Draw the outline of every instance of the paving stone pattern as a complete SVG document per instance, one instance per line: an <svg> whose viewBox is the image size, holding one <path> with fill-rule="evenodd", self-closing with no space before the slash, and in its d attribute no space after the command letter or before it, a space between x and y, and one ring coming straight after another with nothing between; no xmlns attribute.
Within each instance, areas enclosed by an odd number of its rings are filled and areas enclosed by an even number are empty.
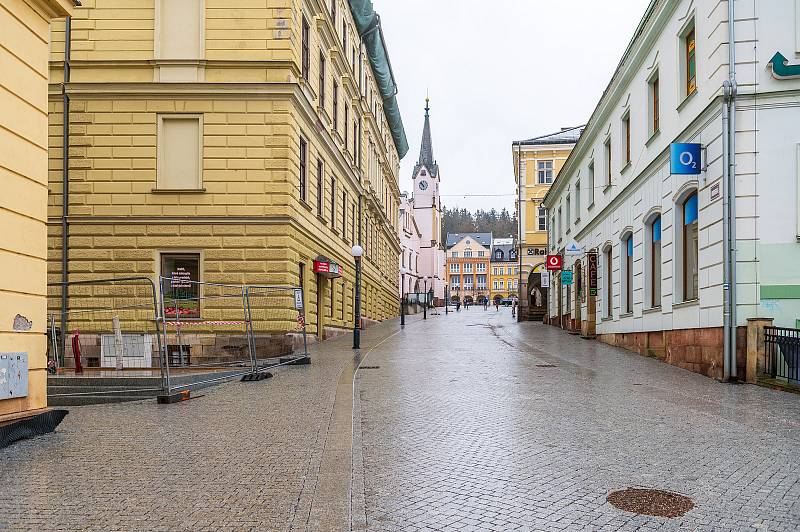
<svg viewBox="0 0 800 532"><path fill-rule="evenodd" d="M507 307L499 312L476 308L447 315L411 318L402 332L395 320L367 330L361 354L352 352L350 336L313 347L313 365L278 369L275 378L261 383L230 383L205 391L206 395L178 405L158 406L153 401L74 408L56 433L0 450L0 530L375 530L795 530L800 528L800 472L796 459L800 445L800 396L749 386L731 386L625 351L582 339L539 324L515 324ZM697 505L684 516L673 520L625 513L605 501L609 492L630 487L665 489L686 495ZM374 368L358 370L351 385L357 363ZM352 460L346 455L352 431Z"/></svg>
<svg viewBox="0 0 800 532"><path fill-rule="evenodd" d="M358 372L356 386L359 401L367 527L371 530L797 530L800 525L800 468L796 465L800 444L800 396L744 385L728 385L628 352L566 334L554 328L535 323L515 324L508 309L484 311L476 309L436 318L403 332L370 354L366 362L381 369ZM607 503L608 492L629 487L662 488L692 497L697 506L682 518L670 519L628 514Z"/></svg>

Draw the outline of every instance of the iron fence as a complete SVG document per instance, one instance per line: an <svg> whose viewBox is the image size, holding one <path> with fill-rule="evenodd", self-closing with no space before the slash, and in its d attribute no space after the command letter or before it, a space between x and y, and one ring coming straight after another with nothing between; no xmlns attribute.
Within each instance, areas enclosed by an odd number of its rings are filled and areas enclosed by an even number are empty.
<svg viewBox="0 0 800 532"><path fill-rule="evenodd" d="M794 384L800 382L800 330L796 329L775 327L765 327L764 331L765 349L766 358L765 363L765 372L773 378L781 379Z"/></svg>

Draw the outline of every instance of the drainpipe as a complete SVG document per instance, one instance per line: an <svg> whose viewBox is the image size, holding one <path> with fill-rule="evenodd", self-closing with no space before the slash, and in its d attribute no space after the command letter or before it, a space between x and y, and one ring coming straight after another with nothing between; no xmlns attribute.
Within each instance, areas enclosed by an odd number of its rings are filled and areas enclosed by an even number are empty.
<svg viewBox="0 0 800 532"><path fill-rule="evenodd" d="M727 201L727 212L722 213L727 224L724 237L726 250L725 264L726 268L725 284L728 290L726 308L726 326L724 332L724 380L737 380L737 320L736 289L736 170L736 118L736 98L737 94L735 41L735 0L728 0L729 77L723 84L723 138L724 162L723 175L725 190L724 202Z"/></svg>
<svg viewBox="0 0 800 532"><path fill-rule="evenodd" d="M68 221L69 207L69 149L70 99L67 93L67 85L70 81L71 71L70 59L71 53L71 17L67 15L65 25L64 73L62 87L63 108L62 169L62 218L61 222L62 246L62 268L61 277L62 281L61 304L61 353L65 353L67 329L68 288L67 283L69 279L68 262L69 236L69 225Z"/></svg>
<svg viewBox="0 0 800 532"><path fill-rule="evenodd" d="M518 299L517 308L517 322L522 321L520 314L523 296L520 292L523 285L522 281L523 277L523 258L522 250L524 234L522 220L524 204L524 197L523 176L521 172L522 167L521 160L521 142L517 141L518 167L518 210L517 214L518 220L518 241L517 245L518 261L518 286L517 295ZM528 312L530 316L530 307L526 305ZM524 296L527 302L528 295L527 293ZM526 292L530 291L528 286Z"/></svg>

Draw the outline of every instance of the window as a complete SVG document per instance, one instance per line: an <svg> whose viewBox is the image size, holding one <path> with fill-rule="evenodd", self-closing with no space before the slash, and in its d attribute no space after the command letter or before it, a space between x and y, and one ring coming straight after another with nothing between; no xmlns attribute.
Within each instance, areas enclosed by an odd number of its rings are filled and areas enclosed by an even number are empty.
<svg viewBox="0 0 800 532"><path fill-rule="evenodd" d="M453 273L459 273L460 270L459 265L458 263L451 263L450 266L450 272Z"/></svg>
<svg viewBox="0 0 800 532"><path fill-rule="evenodd" d="M575 222L579 222L581 215L581 184L579 179L575 185Z"/></svg>
<svg viewBox="0 0 800 532"><path fill-rule="evenodd" d="M613 318L613 282L612 269L613 249L610 245L605 252L604 278L605 284L605 317L609 318Z"/></svg>
<svg viewBox="0 0 800 532"><path fill-rule="evenodd" d="M504 254L502 250L499 249L495 251L495 260L503 260L504 256Z"/></svg>
<svg viewBox="0 0 800 532"><path fill-rule="evenodd" d="M660 95L659 74L657 70L649 82L649 111L650 109L649 132L651 136L660 130Z"/></svg>
<svg viewBox="0 0 800 532"><path fill-rule="evenodd" d="M560 206L558 209L558 240L561 241L563 237L563 224L562 213L562 209Z"/></svg>
<svg viewBox="0 0 800 532"><path fill-rule="evenodd" d="M697 192L693 192L684 201L682 207L683 222L682 226L683 254L682 268L683 286L683 296L684 301L690 301L698 298L698 201Z"/></svg>
<svg viewBox="0 0 800 532"><path fill-rule="evenodd" d="M324 172L323 163L321 159L317 159L317 214L319 217L323 217L324 193Z"/></svg>
<svg viewBox="0 0 800 532"><path fill-rule="evenodd" d="M472 258L473 255L472 250L465 250L464 253L464 257L467 258Z"/></svg>
<svg viewBox="0 0 800 532"><path fill-rule="evenodd" d="M305 139L301 137L300 140L300 157L299 180L299 191L301 200L306 201L307 199L307 143Z"/></svg>
<svg viewBox="0 0 800 532"><path fill-rule="evenodd" d="M335 29L336 24L337 0L331 0L331 18L333 22L334 27Z"/></svg>
<svg viewBox="0 0 800 532"><path fill-rule="evenodd" d="M485 253L484 251L478 251L477 253L477 257L482 258L484 257Z"/></svg>
<svg viewBox="0 0 800 532"><path fill-rule="evenodd" d="M331 179L331 185L330 196L331 204L330 206L331 210L331 228L336 228L336 205L337 201L336 182L336 178L332 176Z"/></svg>
<svg viewBox="0 0 800 532"><path fill-rule="evenodd" d="M621 254L623 258L622 263L623 274L622 279L624 283L623 292L625 294L624 307L626 313L633 313L633 254L634 250L632 233L622 239L623 248Z"/></svg>
<svg viewBox="0 0 800 532"><path fill-rule="evenodd" d="M319 62L319 86L318 90L319 94L319 103L320 107L325 108L326 84L326 61L325 56L323 51L320 51Z"/></svg>
<svg viewBox="0 0 800 532"><path fill-rule="evenodd" d="M650 284L650 298L649 302L651 308L660 307L661 305L661 217L657 216L649 225L650 243Z"/></svg>
<svg viewBox="0 0 800 532"><path fill-rule="evenodd" d="M157 7L157 22L158 34L155 46L158 59L201 59L203 55L203 37L204 17L201 0L158 0Z"/></svg>
<svg viewBox="0 0 800 532"><path fill-rule="evenodd" d="M200 254L182 254L162 253L161 258L161 275L166 278L164 282L165 286L164 298L165 316L169 318L195 319L200 318L199 284L200 280Z"/></svg>
<svg viewBox="0 0 800 532"><path fill-rule="evenodd" d="M498 270L498 275L505 275L504 271L505 273L504 267L499 267Z"/></svg>
<svg viewBox="0 0 800 532"><path fill-rule="evenodd" d="M451 257L454 258L458 258L459 255L457 251L453 251L451 254Z"/></svg>
<svg viewBox="0 0 800 532"><path fill-rule="evenodd" d="M346 22L346 21L343 17L342 26L342 47L345 54L348 47L348 30Z"/></svg>
<svg viewBox="0 0 800 532"><path fill-rule="evenodd" d="M476 271L479 273L485 273L486 271L486 264L484 263L479 263L478 262Z"/></svg>
<svg viewBox="0 0 800 532"><path fill-rule="evenodd" d="M505 283L504 279L500 279L499 282L499 289L502 290L504 289Z"/></svg>
<svg viewBox="0 0 800 532"><path fill-rule="evenodd" d="M348 146L349 138L348 134L349 128L348 130L349 114L349 107L345 102L344 109L344 143L346 151L349 147Z"/></svg>
<svg viewBox="0 0 800 532"><path fill-rule="evenodd" d="M157 179L156 188L160 190L198 190L202 188L202 136L201 117L189 115L165 115L159 117L157 156Z"/></svg>
<svg viewBox="0 0 800 532"><path fill-rule="evenodd" d="M610 139L606 141L604 146L605 150L606 174L606 186L610 186L612 182L612 148Z"/></svg>
<svg viewBox="0 0 800 532"><path fill-rule="evenodd" d="M351 242L355 243L356 241L356 232L355 234L356 226L356 205L357 204L353 203L351 209L352 213L351 222Z"/></svg>
<svg viewBox="0 0 800 532"><path fill-rule="evenodd" d="M333 101L332 106L332 113L333 129L338 132L338 85L336 81L333 81L332 88L332 97Z"/></svg>
<svg viewBox="0 0 800 532"><path fill-rule="evenodd" d="M568 233L570 229L571 219L571 198L568 194L568 196L566 196L566 219L567 231Z"/></svg>
<svg viewBox="0 0 800 532"><path fill-rule="evenodd" d="M552 184L553 180L553 161L539 161L537 164L537 168L538 184Z"/></svg>
<svg viewBox="0 0 800 532"><path fill-rule="evenodd" d="M692 24L688 30L684 38L685 62L684 70L685 72L685 84L686 96L693 94L696 89L696 37L694 25Z"/></svg>
<svg viewBox="0 0 800 532"><path fill-rule="evenodd" d="M622 122L623 137L624 147L624 160L626 166L631 163L631 133L630 129L631 125L630 118L630 114L629 112L623 117Z"/></svg>
<svg viewBox="0 0 800 532"><path fill-rule="evenodd" d="M471 263L465 263L464 266L464 273L472 273L473 271L473 264Z"/></svg>
<svg viewBox="0 0 800 532"><path fill-rule="evenodd" d="M345 239L347 238L346 232L347 222L347 200L348 196L346 190L342 190L342 211L343 215L342 222L342 238Z"/></svg>
<svg viewBox="0 0 800 532"><path fill-rule="evenodd" d="M493 288L495 291L498 290L498 282L499 281L495 280L493 282Z"/></svg>
<svg viewBox="0 0 800 532"><path fill-rule="evenodd" d="M522 158L521 158L519 162L519 170L521 178L520 182L521 181L526 177L526 167L527 167L526 163L526 159Z"/></svg>
<svg viewBox="0 0 800 532"><path fill-rule="evenodd" d="M588 166L588 170L589 186L588 190L590 198L588 206L590 207L594 204L595 182L595 165L593 159Z"/></svg>
<svg viewBox="0 0 800 532"><path fill-rule="evenodd" d="M303 78L307 81L309 80L310 68L310 47L309 43L310 39L310 27L304 15L302 18L302 31L301 37L302 41L301 46L301 65Z"/></svg>

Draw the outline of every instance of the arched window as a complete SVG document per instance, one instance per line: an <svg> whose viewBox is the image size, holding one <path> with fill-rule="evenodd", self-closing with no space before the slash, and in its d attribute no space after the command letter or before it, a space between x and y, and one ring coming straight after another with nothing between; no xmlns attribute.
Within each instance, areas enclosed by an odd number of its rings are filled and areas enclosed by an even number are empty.
<svg viewBox="0 0 800 532"><path fill-rule="evenodd" d="M681 267L682 293L684 301L690 301L698 298L698 252L698 193L694 191L684 199L681 205L681 248L682 254Z"/></svg>
<svg viewBox="0 0 800 532"><path fill-rule="evenodd" d="M662 280L661 265L661 216L657 215L648 226L649 242L650 246L649 253L649 304L650 308L654 308L661 307L661 284Z"/></svg>
<svg viewBox="0 0 800 532"><path fill-rule="evenodd" d="M502 250L497 249L495 253L495 259L498 260L503 260L504 255L502 251Z"/></svg>
<svg viewBox="0 0 800 532"><path fill-rule="evenodd" d="M612 273L613 267L613 248L609 244L604 251L604 259L603 270L604 282L605 318L613 318L613 277Z"/></svg>
<svg viewBox="0 0 800 532"><path fill-rule="evenodd" d="M624 296L622 303L625 313L629 313L633 312L633 254L634 250L632 233L628 233L622 240L621 257L621 264L622 274L621 278L622 284L622 293Z"/></svg>

